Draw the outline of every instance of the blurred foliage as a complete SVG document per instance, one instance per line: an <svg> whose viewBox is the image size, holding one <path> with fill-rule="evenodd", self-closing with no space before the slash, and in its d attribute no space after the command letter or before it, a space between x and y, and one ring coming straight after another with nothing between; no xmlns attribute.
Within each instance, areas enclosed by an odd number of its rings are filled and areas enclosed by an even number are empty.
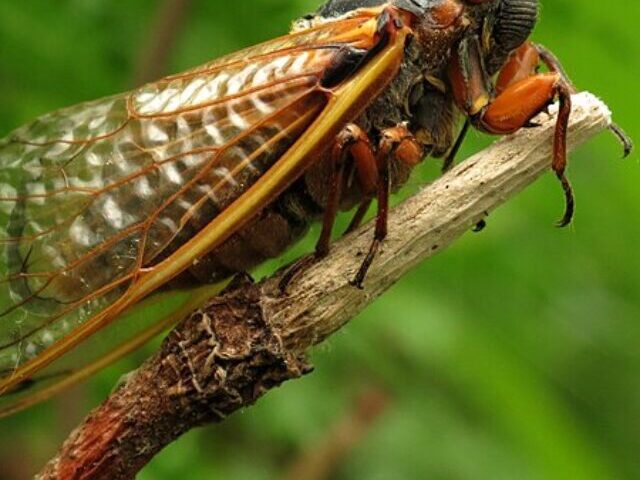
<svg viewBox="0 0 640 480"><path fill-rule="evenodd" d="M567 231L551 227L562 208L562 195L551 174L491 216L488 228L481 234L468 234L451 249L416 269L326 346L314 352L315 373L270 393L259 404L219 426L192 432L168 448L147 467L140 479L280 479L302 453L326 442L333 425L352 414L355 397L372 387L386 391L390 404L355 447L334 466L333 479L640 479L640 254L640 172L637 155L621 163L619 147L610 135L602 135L571 156L571 174L578 196L577 220ZM0 2L0 132L4 134L40 113L130 88L134 72L148 40L154 15L162 2L150 0L31 0ZM640 139L637 87L640 70L640 44L636 36L640 4L626 0L597 1L547 0L534 38L556 51L579 86L597 93L609 103L617 119L635 139ZM242 0L233 4L194 0L182 34L171 52L169 71L178 71L233 50L285 33L291 20L317 7L315 0ZM0 423L0 478L14 480L33 474L50 457L71 428L109 392L118 376L135 367L147 353L139 352L70 393ZM435 163L428 162L407 191L438 172ZM483 146L488 139L475 133L465 147L465 157ZM296 251L311 248L311 239Z"/></svg>

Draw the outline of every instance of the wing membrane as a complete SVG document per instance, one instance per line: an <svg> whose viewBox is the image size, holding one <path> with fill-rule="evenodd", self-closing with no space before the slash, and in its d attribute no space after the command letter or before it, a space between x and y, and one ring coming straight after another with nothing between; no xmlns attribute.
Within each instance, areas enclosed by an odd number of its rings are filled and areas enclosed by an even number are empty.
<svg viewBox="0 0 640 480"><path fill-rule="evenodd" d="M135 349L139 348L155 336L169 328L222 289L226 283L221 283L188 290L158 293L145 300L112 322L102 330L100 335L93 336L69 354L59 358L25 382L19 384L0 397L0 418L6 416L35 404L84 379Z"/></svg>
<svg viewBox="0 0 640 480"><path fill-rule="evenodd" d="M343 45L371 46L376 23L371 15L364 16L327 24L232 55L189 72L151 84L133 92L51 114L19 130L0 144L0 225L6 225L0 232L0 371L6 372L0 391L21 382L103 326L134 301L138 301L191 262L195 256L222 241L259 209L259 202L272 198L300 173L311 153L323 148L323 138L340 130L340 122L353 118L365 103L367 93L385 86L372 73L348 96L330 101L318 82ZM397 68L402 48L392 44L370 68ZM315 132L310 142L299 140L304 132ZM260 193L245 203L249 188Z"/></svg>

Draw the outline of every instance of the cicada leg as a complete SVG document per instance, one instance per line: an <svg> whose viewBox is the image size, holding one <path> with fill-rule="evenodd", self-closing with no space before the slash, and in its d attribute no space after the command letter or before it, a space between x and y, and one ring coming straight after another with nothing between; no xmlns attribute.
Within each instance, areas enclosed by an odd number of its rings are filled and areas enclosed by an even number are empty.
<svg viewBox="0 0 640 480"><path fill-rule="evenodd" d="M450 77L457 104L468 116L471 122L476 128L489 133L503 135L513 133L523 127L532 126L531 121L537 114L545 110L555 98L559 98L560 108L555 130L552 168L562 185L564 191L566 205L565 212L558 226L566 226L572 221L574 210L574 197L571 185L566 176L567 154L566 138L571 107L572 86L560 72L536 73L540 60L539 53L532 44L525 44L511 56L500 72L494 92L483 62L479 39L471 38L463 41L450 68Z"/></svg>
<svg viewBox="0 0 640 480"><path fill-rule="evenodd" d="M349 124L339 133L331 153L332 172L329 184L329 192L324 214L321 233L315 249L315 254L296 263L284 274L280 283L280 288L283 292L289 283L300 273L314 262L324 257L329 253L332 233L340 203L346 162L348 158L354 162L356 174L365 199L359 207L347 231L353 231L359 226L371 203L373 197L377 197L378 209L374 237L368 253L352 283L356 286L361 287L381 243L387 235L390 187L389 164L391 160L401 161L408 165L413 166L420 162L423 156L422 148L405 125L384 130L376 152L366 132L354 124Z"/></svg>
<svg viewBox="0 0 640 480"><path fill-rule="evenodd" d="M373 149L367 134L361 128L354 124L348 124L337 136L330 154L331 170L329 185L329 190L323 216L321 233L316 245L314 255L303 259L297 262L286 271L280 282L280 290L284 291L294 278L316 261L324 257L329 253L333 227L335 223L341 200L346 159L350 156L355 163L356 169L361 186L365 194L374 194L378 183L378 175L377 168L372 168L376 163Z"/></svg>
<svg viewBox="0 0 640 480"><path fill-rule="evenodd" d="M364 132L357 126L350 124L342 130L336 139L331 154L331 176L329 184L329 192L323 218L321 234L316 244L315 251L316 258L321 258L326 256L330 250L331 236L339 208L344 178L345 161L348 154L353 152L360 148L364 148L367 153L370 149L368 138ZM360 146L364 143L364 147Z"/></svg>
<svg viewBox="0 0 640 480"><path fill-rule="evenodd" d="M405 126L402 125L383 131L377 152L375 164L369 162L365 168L377 171L377 197L378 209L373 241L363 262L351 284L361 289L365 278L382 242L386 238L388 230L388 222L390 187L389 165L392 160L400 161L412 167L420 162L423 156L422 148L411 132ZM360 165L358 171L361 176Z"/></svg>
<svg viewBox="0 0 640 480"><path fill-rule="evenodd" d="M572 93L578 92L577 91L558 58L550 51L545 47L539 44L527 44L527 48L535 48L542 62L551 71L559 73L568 85L570 86ZM619 125L612 122L608 129L615 135L623 147L623 159L629 156L633 150L634 145L631 139Z"/></svg>
<svg viewBox="0 0 640 480"><path fill-rule="evenodd" d="M471 124L467 118L464 123L462 128L453 146L448 153L443 163L442 168L442 173L446 173L453 167L456 157L460 150L469 131Z"/></svg>
<svg viewBox="0 0 640 480"><path fill-rule="evenodd" d="M370 207L373 199L367 199L360 204L352 218L352 219L347 228L344 232L343 237L347 235L358 229L361 225L364 219L364 218Z"/></svg>

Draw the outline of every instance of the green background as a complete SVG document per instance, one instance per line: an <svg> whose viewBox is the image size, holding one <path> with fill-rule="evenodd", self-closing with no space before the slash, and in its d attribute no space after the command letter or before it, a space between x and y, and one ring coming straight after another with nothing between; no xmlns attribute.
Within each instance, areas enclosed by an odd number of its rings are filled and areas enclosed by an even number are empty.
<svg viewBox="0 0 640 480"><path fill-rule="evenodd" d="M481 234L468 234L447 251L420 266L323 347L312 352L316 372L270 393L255 406L220 425L191 432L160 454L141 474L140 479L263 479L300 477L292 473L293 464L311 465L309 452L319 452L325 475L312 478L359 479L640 479L640 168L637 154L621 162L619 146L605 133L571 156L571 176L579 199L575 225L562 231L552 226L563 208L561 191L550 174L490 217L488 228ZM136 72L149 49L154 21L162 2L99 0L0 1L0 136L46 111L132 88ZM632 0L546 0L534 38L555 51L579 86L603 97L631 136L640 139L640 107L636 90L640 74L639 3ZM193 1L163 71L174 72L287 31L290 20L318 6L314 0ZM141 353L52 401L0 422L0 479L23 479L38 470L87 411L105 397L118 377L135 366L147 353ZM438 171L432 161L414 179L408 193ZM486 144L487 138L474 133L465 146L464 157ZM359 421L371 408L379 413L373 420Z"/></svg>

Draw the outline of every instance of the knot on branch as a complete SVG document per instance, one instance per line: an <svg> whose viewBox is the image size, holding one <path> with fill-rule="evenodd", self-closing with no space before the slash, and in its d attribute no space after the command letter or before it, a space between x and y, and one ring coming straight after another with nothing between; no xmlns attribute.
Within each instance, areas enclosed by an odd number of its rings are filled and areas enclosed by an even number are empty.
<svg viewBox="0 0 640 480"><path fill-rule="evenodd" d="M176 411L192 418L195 414L204 423L219 421L239 408L253 404L262 394L288 380L297 378L311 371L311 367L301 354L288 351L283 344L279 334L265 318L261 304L262 290L246 277L239 277L221 294L189 317L165 339L159 354L161 360L156 379L156 388L169 393L170 401L175 404Z"/></svg>

